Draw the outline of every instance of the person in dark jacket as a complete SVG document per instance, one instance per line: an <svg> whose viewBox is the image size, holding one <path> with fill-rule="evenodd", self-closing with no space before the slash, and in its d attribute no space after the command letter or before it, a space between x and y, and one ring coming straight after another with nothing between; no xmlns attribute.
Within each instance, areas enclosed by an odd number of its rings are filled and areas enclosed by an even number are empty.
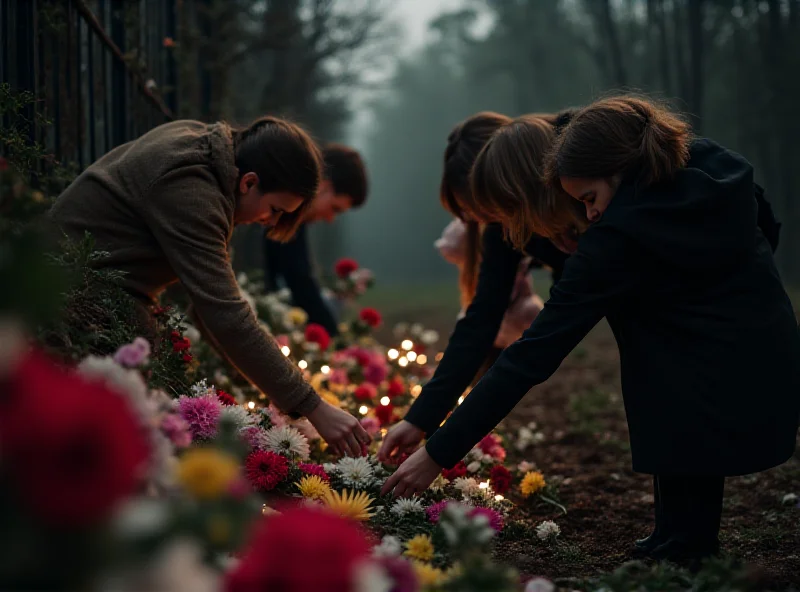
<svg viewBox="0 0 800 592"><path fill-rule="evenodd" d="M337 320L323 296L314 274L307 236L307 224L320 220L330 223L339 215L353 208L359 208L367 201L368 183L366 168L360 154L354 149L338 144L329 144L323 148L324 173L317 196L311 205L304 224L300 227L292 240L283 243L264 237L265 290L277 291L283 283L291 292L293 304L307 312L309 322L320 324L332 335L338 335Z"/></svg>
<svg viewBox="0 0 800 592"><path fill-rule="evenodd" d="M440 186L440 197L443 207L467 224L467 254L460 280L461 292L468 295L465 314L457 323L434 377L425 386L403 420L391 428L383 442L378 456L384 462L391 462L403 454L412 452L428 434L429 438L456 404L458 399L478 374L493 362L502 350L493 347L505 314L509 307L520 264L526 255L532 257L532 264L551 268L554 283L559 278L568 255L568 247L562 240L557 246L548 239L533 235L520 251L506 240L502 226L498 223L484 224L482 232L476 219L482 211L469 189L469 174L477 155L495 131L512 121L508 116L490 112L480 112L458 124L449 135L444 155L444 168ZM555 126L567 120L568 112L560 115L533 115L541 120L545 133L542 140L549 146L553 139Z"/></svg>
<svg viewBox="0 0 800 592"><path fill-rule="evenodd" d="M618 343L634 471L655 475L657 498L655 531L642 545L655 559L694 560L717 552L725 477L763 471L787 461L795 451L800 409L800 331L764 234L757 224L758 208L752 166L741 156L707 139L691 140L689 126L677 116L646 101L630 97L604 99L578 112L556 141L544 172L530 141L534 126L524 118L504 127L489 142L474 164L472 191L498 212L511 212L511 204L529 200L523 216L505 218L504 224L518 241L533 227L546 234L561 230L567 193L584 205L590 223L541 313L519 341L509 347L451 417L386 483L383 490L406 496L426 488L443 467L452 467L519 402L532 386L544 382L599 320L606 317ZM551 186L542 188L541 174Z"/></svg>

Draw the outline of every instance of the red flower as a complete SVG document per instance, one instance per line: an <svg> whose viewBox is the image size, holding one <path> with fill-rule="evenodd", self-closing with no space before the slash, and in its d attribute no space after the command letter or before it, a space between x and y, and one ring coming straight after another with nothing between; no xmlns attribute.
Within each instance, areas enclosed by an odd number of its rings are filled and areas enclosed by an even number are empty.
<svg viewBox="0 0 800 592"><path fill-rule="evenodd" d="M466 464L462 460L451 469L443 469L441 473L444 478L452 481L457 478L466 476L467 472Z"/></svg>
<svg viewBox="0 0 800 592"><path fill-rule="evenodd" d="M88 382L74 374L64 372L41 354L35 352L28 355L17 367L8 380L0 413L0 446L6 459L14 462L6 464L12 486L19 492L19 500L27 506L37 518L59 526L83 526L105 520L121 501L136 491L149 456L149 445L143 427L125 399L99 382Z"/></svg>
<svg viewBox="0 0 800 592"><path fill-rule="evenodd" d="M184 354L183 353L182 360L187 364L192 362L193 358L192 354L188 353Z"/></svg>
<svg viewBox="0 0 800 592"><path fill-rule="evenodd" d="M185 351L189 349L191 344L190 340L187 338L181 338L173 341L173 352L181 352Z"/></svg>
<svg viewBox="0 0 800 592"><path fill-rule="evenodd" d="M505 494L511 486L513 479L512 475L508 469L501 465L496 465L490 470L489 479L492 489L499 494Z"/></svg>
<svg viewBox="0 0 800 592"><path fill-rule="evenodd" d="M353 590L355 567L369 557L371 546L366 532L353 522L318 508L297 507L262 520L256 527L249 545L237 567L227 575L224 588L225 592L259 592L263 590L282 590L288 592L349 592Z"/></svg>
<svg viewBox="0 0 800 592"><path fill-rule="evenodd" d="M489 434L480 441L478 445L482 452L486 454L491 454L493 448L500 445L502 443L498 435L493 434Z"/></svg>
<svg viewBox="0 0 800 592"><path fill-rule="evenodd" d="M0 156L0 172L5 172L8 168L8 163L6 159Z"/></svg>
<svg viewBox="0 0 800 592"><path fill-rule="evenodd" d="M170 332L170 338L173 343L174 343L181 340L182 336L178 331L174 330Z"/></svg>
<svg viewBox="0 0 800 592"><path fill-rule="evenodd" d="M373 358L369 351L361 349L355 349L352 354L353 358L355 359L359 366L364 367L368 366L373 363Z"/></svg>
<svg viewBox="0 0 800 592"><path fill-rule="evenodd" d="M330 481L330 477L321 465L317 464L309 463L299 463L298 467L301 471L307 475L315 475L328 482Z"/></svg>
<svg viewBox="0 0 800 592"><path fill-rule="evenodd" d="M155 316L159 316L164 315L170 312L171 308L170 306L162 307L164 306L156 306L153 310L153 315ZM177 334L178 333L174 331L171 333L173 333Z"/></svg>
<svg viewBox="0 0 800 592"><path fill-rule="evenodd" d="M380 326L382 322L382 316L376 309L367 307L361 310L359 316L362 321L367 325L373 328L376 328Z"/></svg>
<svg viewBox="0 0 800 592"><path fill-rule="evenodd" d="M236 401L234 397L225 391L218 388L217 392L217 396L221 403L226 406L231 406L236 405Z"/></svg>
<svg viewBox="0 0 800 592"><path fill-rule="evenodd" d="M326 329L322 326L315 323L310 323L306 326L305 333L305 339L309 342L319 344L320 350L324 351L328 349L331 339Z"/></svg>
<svg viewBox="0 0 800 592"><path fill-rule="evenodd" d="M389 404L390 405L381 405L376 408L375 411L376 418L379 420L382 426L390 424L394 418L394 413L395 409L393 405Z"/></svg>
<svg viewBox="0 0 800 592"><path fill-rule="evenodd" d="M254 488L260 491L269 491L273 489L287 477L289 466L288 461L285 457L269 451L255 450L247 458L245 462L245 476Z"/></svg>
<svg viewBox="0 0 800 592"><path fill-rule="evenodd" d="M346 279L348 276L359 268L359 264L355 260L348 258L342 258L337 261L334 268L336 274L339 278Z"/></svg>
<svg viewBox="0 0 800 592"><path fill-rule="evenodd" d="M422 343L414 343L412 349L416 354L420 355L425 353L427 349L427 346Z"/></svg>
<svg viewBox="0 0 800 592"><path fill-rule="evenodd" d="M405 392L405 388L402 381L399 377L396 377L390 381L388 386L387 393L388 397L393 397L401 395Z"/></svg>
<svg viewBox="0 0 800 592"><path fill-rule="evenodd" d="M364 383L356 388L353 394L354 398L359 401L371 401L375 399L377 395L377 390L375 386L370 383Z"/></svg>

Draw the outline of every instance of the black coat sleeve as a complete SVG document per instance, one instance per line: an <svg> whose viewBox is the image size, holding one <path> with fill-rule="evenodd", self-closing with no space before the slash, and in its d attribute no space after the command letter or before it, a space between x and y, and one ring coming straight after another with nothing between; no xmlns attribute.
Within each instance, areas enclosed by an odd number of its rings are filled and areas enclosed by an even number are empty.
<svg viewBox="0 0 800 592"><path fill-rule="evenodd" d="M425 431L429 435L434 432L456 404L458 398L470 384L489 353L499 330L504 315L508 307L522 254L514 250L504 239L501 227L487 226L482 237L482 258L475 297L463 317L457 323L437 370L407 413L405 420Z"/></svg>
<svg viewBox="0 0 800 592"><path fill-rule="evenodd" d="M765 197L765 189L758 184L754 184L756 201L758 205L757 224L764 234L771 247L773 254L776 250L779 242L779 237L781 225L776 219L770 204Z"/></svg>
<svg viewBox="0 0 800 592"><path fill-rule="evenodd" d="M282 277L291 293L293 304L308 313L308 322L322 325L333 336L338 334L337 324L332 312L323 299L320 287L313 274L305 224L289 242L281 243L265 238L264 252L265 264L265 282L268 289L276 289L277 277Z"/></svg>
<svg viewBox="0 0 800 592"><path fill-rule="evenodd" d="M509 346L442 427L428 440L427 449L433 460L444 467L451 467L459 461L514 408L531 387L543 382L553 374L567 355L582 339L633 287L638 277L626 260L631 250L627 245L627 240L610 228L598 227L589 230L581 239L578 250L566 263L563 276L553 288L550 297L543 310L520 340Z"/></svg>

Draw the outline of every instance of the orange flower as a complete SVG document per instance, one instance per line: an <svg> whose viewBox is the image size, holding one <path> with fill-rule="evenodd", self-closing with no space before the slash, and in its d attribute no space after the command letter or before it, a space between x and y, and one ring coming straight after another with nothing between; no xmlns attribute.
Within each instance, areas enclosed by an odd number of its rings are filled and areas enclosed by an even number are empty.
<svg viewBox="0 0 800 592"><path fill-rule="evenodd" d="M170 37L165 37L163 40L163 47L167 48L171 48L175 46L175 41Z"/></svg>

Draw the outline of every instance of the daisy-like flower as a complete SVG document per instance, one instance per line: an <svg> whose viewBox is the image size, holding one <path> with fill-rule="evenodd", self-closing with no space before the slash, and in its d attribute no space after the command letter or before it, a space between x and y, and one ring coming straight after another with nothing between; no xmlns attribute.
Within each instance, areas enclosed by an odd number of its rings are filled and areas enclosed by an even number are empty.
<svg viewBox="0 0 800 592"><path fill-rule="evenodd" d="M234 424L236 428L240 430L246 427L252 426L257 423L257 417L247 411L243 406L235 405L225 405L223 404L219 422L226 421Z"/></svg>
<svg viewBox="0 0 800 592"><path fill-rule="evenodd" d="M434 548L430 535L421 534L415 536L407 541L405 545L406 549L404 555L413 559L417 559L423 561L429 561L433 558L434 552Z"/></svg>
<svg viewBox="0 0 800 592"><path fill-rule="evenodd" d="M330 487L327 482L318 476L314 475L307 475L295 484L304 498L314 500L320 500L324 499L328 492L331 491Z"/></svg>
<svg viewBox="0 0 800 592"><path fill-rule="evenodd" d="M424 512L425 510L420 500L412 498L399 498L394 503L391 508L392 513L400 517Z"/></svg>
<svg viewBox="0 0 800 592"><path fill-rule="evenodd" d="M482 515L486 517L489 525L495 532L499 532L503 529L504 523L504 519L501 513L488 507L475 507L470 514L470 516L475 517Z"/></svg>
<svg viewBox="0 0 800 592"><path fill-rule="evenodd" d="M208 439L212 438L217 434L218 422L222 410L222 406L215 394L211 394L198 397L181 396L178 401L178 409L181 416L189 424L193 439Z"/></svg>
<svg viewBox="0 0 800 592"><path fill-rule="evenodd" d="M196 397L200 397L204 396L208 394L216 394L216 391L213 385L208 387L207 379L203 379L191 386L191 396Z"/></svg>
<svg viewBox="0 0 800 592"><path fill-rule="evenodd" d="M374 482L374 468L366 457L343 457L336 465L337 470L346 485L350 487L361 489L368 487Z"/></svg>
<svg viewBox="0 0 800 592"><path fill-rule="evenodd" d="M322 500L325 506L332 511L344 517L359 521L367 521L371 516L370 507L374 499L364 492L355 493L345 490L341 493L331 490L325 494Z"/></svg>
<svg viewBox="0 0 800 592"><path fill-rule="evenodd" d="M439 521L441 513L447 506L451 502L448 500L444 500L430 506L425 510L428 518L431 522L436 523Z"/></svg>
<svg viewBox="0 0 800 592"><path fill-rule="evenodd" d="M536 532L539 539L544 541L549 540L554 540L560 533L560 527L555 522L547 520L541 523L536 527Z"/></svg>
<svg viewBox="0 0 800 592"><path fill-rule="evenodd" d="M526 498L542 489L547 485L541 472L536 471L527 473L523 478L520 487L521 494Z"/></svg>
<svg viewBox="0 0 800 592"><path fill-rule="evenodd" d="M397 537L390 535L385 535L382 539L380 544L373 547L372 555L377 558L384 557L398 557L402 552L402 543Z"/></svg>
<svg viewBox="0 0 800 592"><path fill-rule="evenodd" d="M440 474L434 479L434 480L429 487L430 490L434 492L441 492L450 482Z"/></svg>
<svg viewBox="0 0 800 592"><path fill-rule="evenodd" d="M555 592L556 588L554 584L549 580L539 577L535 577L527 582L525 587L524 592Z"/></svg>
<svg viewBox="0 0 800 592"><path fill-rule="evenodd" d="M269 491L273 489L281 482L285 479L288 474L289 464L285 457L269 451L260 451L258 450L251 453L247 458L245 462L245 474L248 480L254 488L260 491Z"/></svg>
<svg viewBox="0 0 800 592"><path fill-rule="evenodd" d="M480 493L480 485L476 479L468 477L459 477L454 480L453 485L463 496L468 497Z"/></svg>
<svg viewBox="0 0 800 592"><path fill-rule="evenodd" d="M271 451L293 459L304 460L308 459L310 452L309 444L305 437L297 430L294 427L288 426L270 428L266 434L267 449Z"/></svg>

